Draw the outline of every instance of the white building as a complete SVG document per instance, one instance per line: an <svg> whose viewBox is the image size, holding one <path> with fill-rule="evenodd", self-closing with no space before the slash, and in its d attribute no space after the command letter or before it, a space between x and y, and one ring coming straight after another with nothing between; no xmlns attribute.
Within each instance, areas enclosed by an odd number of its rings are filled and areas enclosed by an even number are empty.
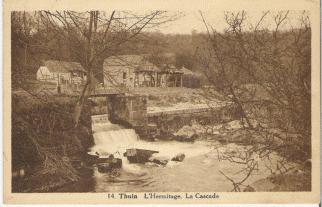
<svg viewBox="0 0 322 207"><path fill-rule="evenodd" d="M54 83L58 86L62 88L76 88L78 89L80 85L84 84L86 80L86 70L82 67L80 63L75 62L71 62L52 60L48 60L43 62L43 63L38 70L36 75L37 80L50 83Z"/></svg>

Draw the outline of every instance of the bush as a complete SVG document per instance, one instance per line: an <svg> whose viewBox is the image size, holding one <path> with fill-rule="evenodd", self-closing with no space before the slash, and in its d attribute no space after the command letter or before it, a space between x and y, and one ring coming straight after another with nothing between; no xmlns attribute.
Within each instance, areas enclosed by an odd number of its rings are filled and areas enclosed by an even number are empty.
<svg viewBox="0 0 322 207"><path fill-rule="evenodd" d="M72 166L70 161L74 159L81 159L82 156L93 143L90 131L90 110L86 110L87 105L81 117L80 124L75 128L73 122L72 116L75 100L68 98L63 100L57 97L52 97L51 101L45 103L41 102L37 102L26 106L28 99L22 99L15 96L12 103L12 170L24 168L27 174L26 179L30 179L36 175L42 177L46 177L50 175L54 176L62 182L74 181L78 179L77 171ZM15 189L18 191L23 191L27 189L32 190L33 187L21 185L26 189ZM42 184L47 186L49 180L45 179ZM42 186L37 187L41 189L47 189Z"/></svg>

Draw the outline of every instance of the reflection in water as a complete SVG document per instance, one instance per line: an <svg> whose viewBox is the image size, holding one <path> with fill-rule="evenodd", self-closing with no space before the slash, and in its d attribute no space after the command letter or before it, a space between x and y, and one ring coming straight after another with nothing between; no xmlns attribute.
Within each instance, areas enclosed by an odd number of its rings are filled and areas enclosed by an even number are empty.
<svg viewBox="0 0 322 207"><path fill-rule="evenodd" d="M194 143L186 143L174 141L162 141L150 142L139 140L134 130L130 129L125 129L117 125L111 124L106 118L102 121L98 120L93 117L92 126L95 145L92 148L90 153L98 153L102 155L114 154L115 157L122 158L123 164L119 176L115 176L111 174L98 172L96 167L92 168L93 172L85 175L83 179L71 186L60 189L60 191L71 192L141 192L153 191L156 192L174 191L206 191L210 192L219 191L232 191L232 184L218 170L229 174L233 179L240 180L244 177L246 172L242 171L244 166L236 163L218 160L218 150L213 150L212 146L217 143L206 141L198 141ZM183 162L177 162L171 161L165 166L159 166L152 164L130 164L123 154L129 148L139 148L159 151L160 156L164 156L170 159L178 153L183 153L187 156ZM265 167L267 163L263 161L259 163L258 168L246 182L246 185L250 184L257 180L267 177L271 172ZM237 149L246 148L233 144L229 144L221 147L224 150L228 148ZM269 162L275 161L270 159Z"/></svg>

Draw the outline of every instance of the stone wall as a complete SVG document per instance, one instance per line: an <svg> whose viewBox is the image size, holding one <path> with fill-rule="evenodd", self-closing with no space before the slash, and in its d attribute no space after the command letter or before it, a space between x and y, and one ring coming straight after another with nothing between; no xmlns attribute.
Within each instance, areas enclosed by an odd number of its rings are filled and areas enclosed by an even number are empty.
<svg viewBox="0 0 322 207"><path fill-rule="evenodd" d="M108 114L107 98L105 97L91 97L90 99L92 104L91 111L91 115L97 115Z"/></svg>
<svg viewBox="0 0 322 207"><path fill-rule="evenodd" d="M150 126L155 126L155 127L159 133L158 136L165 139L170 138L177 131L186 125L191 125L193 121L202 125L215 124L228 122L240 118L240 114L237 109L234 105L228 105L230 106L225 106L214 109L210 109L207 111L192 113L186 112L188 113L174 114L163 114L155 116L148 116L148 122Z"/></svg>
<svg viewBox="0 0 322 207"><path fill-rule="evenodd" d="M135 128L137 127L146 126L147 124L147 97L145 96L131 95L125 95L121 94L123 95L112 95L107 98L108 108L110 120L113 123L120 124L131 127Z"/></svg>
<svg viewBox="0 0 322 207"><path fill-rule="evenodd" d="M142 139L150 139L152 140L157 137L166 139L171 137L173 134L186 125L190 125L194 122L204 125L223 123L231 121L240 118L240 115L237 109L234 105L228 105L216 108L212 108L199 110L183 110L178 113L147 113L147 97L143 96L123 94L115 94L113 95L109 95L105 98L95 98L91 100L94 102L91 115L104 114L108 114L110 121L115 124L119 124L124 126L133 128Z"/></svg>

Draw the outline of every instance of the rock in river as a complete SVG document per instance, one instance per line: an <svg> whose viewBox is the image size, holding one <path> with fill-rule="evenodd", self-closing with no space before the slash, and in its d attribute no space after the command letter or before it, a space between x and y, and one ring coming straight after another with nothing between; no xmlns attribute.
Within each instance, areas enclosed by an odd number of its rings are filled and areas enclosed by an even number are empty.
<svg viewBox="0 0 322 207"><path fill-rule="evenodd" d="M131 149L127 149L125 153L124 154L130 162L131 163L143 163L147 162L152 155L152 154L157 153L159 152L157 151L141 149L138 149L135 148Z"/></svg>
<svg viewBox="0 0 322 207"><path fill-rule="evenodd" d="M118 158L114 158L105 163L101 163L97 164L98 170L98 171L102 173L106 173L112 171L114 169L118 169L122 167L122 160Z"/></svg>
<svg viewBox="0 0 322 207"><path fill-rule="evenodd" d="M178 141L189 142L194 142L198 137L198 135L197 130L190 126L183 126L182 128L172 135L176 136L173 138Z"/></svg>
<svg viewBox="0 0 322 207"><path fill-rule="evenodd" d="M97 165L99 173L100 172L101 173L105 173L109 172L114 168L112 168L110 163L101 163Z"/></svg>
<svg viewBox="0 0 322 207"><path fill-rule="evenodd" d="M96 164L103 163L108 163L113 162L114 159L115 161L114 155L110 154L109 156L105 157L99 157L95 162Z"/></svg>
<svg viewBox="0 0 322 207"><path fill-rule="evenodd" d="M176 161L181 162L184 160L185 156L185 155L186 154L180 153L178 154L171 159L172 161Z"/></svg>
<svg viewBox="0 0 322 207"><path fill-rule="evenodd" d="M158 156L153 156L149 158L149 161L159 165L166 165L168 163L169 159L168 157Z"/></svg>

